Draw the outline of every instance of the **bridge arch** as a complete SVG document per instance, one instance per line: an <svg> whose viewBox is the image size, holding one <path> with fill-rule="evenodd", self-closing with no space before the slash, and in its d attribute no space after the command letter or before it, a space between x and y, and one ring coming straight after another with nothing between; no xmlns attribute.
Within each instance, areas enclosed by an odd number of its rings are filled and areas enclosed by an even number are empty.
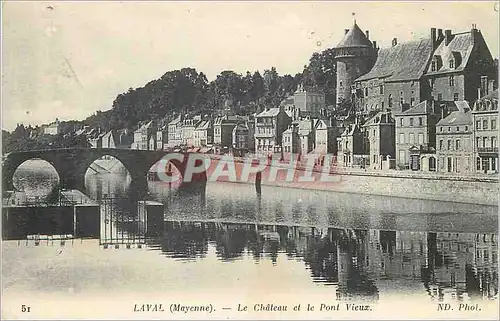
<svg viewBox="0 0 500 321"><path fill-rule="evenodd" d="M50 163L57 170L62 188L85 190L85 174L87 170L94 161L106 155L112 156L120 161L129 172L131 177L131 184L137 185L137 190L141 190L144 186L147 191L147 175L150 168L168 154L164 151L153 151L107 148L69 148L65 149L44 150L17 152L7 154L2 164L3 170L3 186L4 190L13 190L13 174L20 164L29 159L37 158L42 159ZM170 159L171 163L176 167L182 176L184 176L187 160L188 162L188 154L182 154L178 159Z"/></svg>
<svg viewBox="0 0 500 321"><path fill-rule="evenodd" d="M60 184L60 176L55 167L49 162L40 158L31 158L21 163L16 169L13 174L13 184L14 190L26 192L30 194L34 194L41 196L49 194L52 189ZM41 184L43 188L39 188Z"/></svg>

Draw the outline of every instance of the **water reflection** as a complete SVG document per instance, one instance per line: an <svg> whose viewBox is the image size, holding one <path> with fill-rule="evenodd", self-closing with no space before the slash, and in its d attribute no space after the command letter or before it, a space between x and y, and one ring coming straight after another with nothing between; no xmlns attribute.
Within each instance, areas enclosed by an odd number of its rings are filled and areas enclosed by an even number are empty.
<svg viewBox="0 0 500 321"><path fill-rule="evenodd" d="M464 300L470 298L493 299L498 292L497 257L497 234L459 233L447 233L345 229L322 229L292 226L182 221L166 221L164 237L153 240L147 240L148 247L159 251L168 258L190 261L203 259L210 255L209 247L215 248L215 255L222 263L251 257L256 264L263 260L269 260L278 265L278 257L282 256L290 260L301 260L310 272L313 282L336 286L337 300L377 300L380 292L393 291L391 281L404 280L405 288L397 290L410 291L423 287L432 300L442 301L446 299Z"/></svg>
<svg viewBox="0 0 500 321"><path fill-rule="evenodd" d="M173 260L182 260L195 269L194 261L217 259L215 264L227 264L236 260L256 264L271 262L277 270L286 268L282 260L302 261L314 283L323 286L335 286L337 299L377 300L382 293L425 292L432 300L441 301L446 299L463 300L480 298L489 299L498 296L497 207L315 191L306 191L262 186L262 197L257 197L253 185L208 183L204 199L196 194L183 193L159 182L150 182L148 198L164 204L165 225L162 237L146 238L145 224L127 174L94 174L86 177L86 193L101 205L101 244L140 244ZM39 179L33 186L34 190L48 188Z"/></svg>

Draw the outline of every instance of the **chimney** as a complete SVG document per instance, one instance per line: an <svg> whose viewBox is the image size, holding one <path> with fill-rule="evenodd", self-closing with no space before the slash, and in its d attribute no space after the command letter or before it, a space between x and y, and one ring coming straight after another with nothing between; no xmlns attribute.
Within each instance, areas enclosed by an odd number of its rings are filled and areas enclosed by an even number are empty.
<svg viewBox="0 0 500 321"><path fill-rule="evenodd" d="M437 42L441 42L444 38L443 30L442 29L438 29L438 35Z"/></svg>
<svg viewBox="0 0 500 321"><path fill-rule="evenodd" d="M492 79L488 81L488 93L493 92L494 88L494 80Z"/></svg>
<svg viewBox="0 0 500 321"><path fill-rule="evenodd" d="M477 94L478 97L477 98L478 100L481 99L481 88L478 87L477 92L478 96Z"/></svg>
<svg viewBox="0 0 500 321"><path fill-rule="evenodd" d="M472 24L471 34L472 38L473 45L475 41L475 35L477 31L477 27L476 29L477 25L476 24Z"/></svg>
<svg viewBox="0 0 500 321"><path fill-rule="evenodd" d="M368 40L369 38L369 30L366 30L366 36Z"/></svg>
<svg viewBox="0 0 500 321"><path fill-rule="evenodd" d="M377 46L377 42L375 41L373 41L373 47L375 50Z"/></svg>
<svg viewBox="0 0 500 321"><path fill-rule="evenodd" d="M446 29L448 30L445 30L445 45L448 46L452 39L452 34L450 29Z"/></svg>
<svg viewBox="0 0 500 321"><path fill-rule="evenodd" d="M349 29L345 29L345 33L346 35L349 31Z"/></svg>
<svg viewBox="0 0 500 321"><path fill-rule="evenodd" d="M393 38L392 43L392 45L393 47L397 45L397 38Z"/></svg>
<svg viewBox="0 0 500 321"><path fill-rule="evenodd" d="M435 50L437 47L437 41L436 28L434 27L432 28L431 29L431 41L433 50Z"/></svg>

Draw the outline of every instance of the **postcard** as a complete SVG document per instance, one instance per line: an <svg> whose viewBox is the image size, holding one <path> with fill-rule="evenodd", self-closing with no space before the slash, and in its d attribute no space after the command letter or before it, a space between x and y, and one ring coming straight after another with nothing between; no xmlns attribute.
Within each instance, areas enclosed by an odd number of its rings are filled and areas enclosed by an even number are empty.
<svg viewBox="0 0 500 321"><path fill-rule="evenodd" d="M6 1L2 3L2 170L1 319L138 319L271 319L397 319L499 319L498 289L499 113L498 104L499 2L251 1Z"/></svg>

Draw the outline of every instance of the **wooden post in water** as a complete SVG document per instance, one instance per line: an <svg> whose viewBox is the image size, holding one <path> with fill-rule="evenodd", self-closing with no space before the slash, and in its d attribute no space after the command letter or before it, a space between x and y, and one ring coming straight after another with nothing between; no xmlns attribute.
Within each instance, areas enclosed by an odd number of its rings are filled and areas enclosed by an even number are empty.
<svg viewBox="0 0 500 321"><path fill-rule="evenodd" d="M256 173L255 184L256 192L258 196L261 196L261 188L262 172L260 172L260 171Z"/></svg>

